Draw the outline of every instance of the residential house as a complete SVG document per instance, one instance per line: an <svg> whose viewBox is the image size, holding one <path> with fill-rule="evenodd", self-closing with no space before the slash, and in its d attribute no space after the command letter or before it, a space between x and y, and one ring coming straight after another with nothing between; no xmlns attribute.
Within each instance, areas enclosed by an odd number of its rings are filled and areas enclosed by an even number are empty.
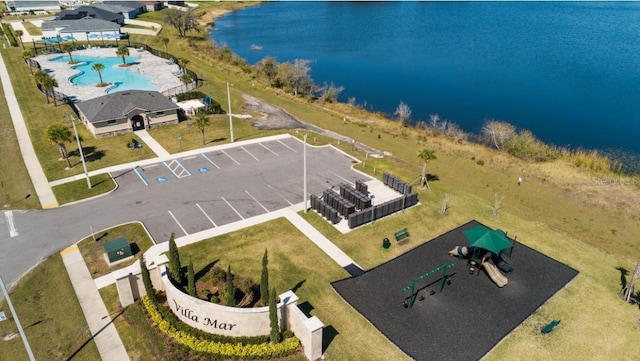
<svg viewBox="0 0 640 361"><path fill-rule="evenodd" d="M134 1L103 1L105 2L96 3L92 5L95 8L101 9L107 11L123 15L125 19L134 19L139 15L147 11L146 5L140 2Z"/></svg>
<svg viewBox="0 0 640 361"><path fill-rule="evenodd" d="M61 9L60 4L58 0L30 0L26 1L10 0L5 1L7 8L13 11L23 12L36 11L58 11Z"/></svg>
<svg viewBox="0 0 640 361"><path fill-rule="evenodd" d="M178 106L159 92L143 90L127 90L112 93L96 98L81 102L76 104L80 119L96 138L121 134L152 127L179 123Z"/></svg>
<svg viewBox="0 0 640 361"><path fill-rule="evenodd" d="M110 21L121 25L124 24L124 15L119 13L106 10L99 8L95 6L81 6L74 9L68 10L64 10L60 12L55 16L54 21L59 20L77 20L86 18L99 19Z"/></svg>

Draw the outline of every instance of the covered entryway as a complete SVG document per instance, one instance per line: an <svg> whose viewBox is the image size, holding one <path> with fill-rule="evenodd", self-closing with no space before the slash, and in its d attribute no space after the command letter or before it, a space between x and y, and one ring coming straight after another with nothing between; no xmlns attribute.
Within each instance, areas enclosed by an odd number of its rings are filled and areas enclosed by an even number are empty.
<svg viewBox="0 0 640 361"><path fill-rule="evenodd" d="M132 117L131 121L132 123L132 127L133 131L135 131L145 129L144 120L144 118L140 115L139 114Z"/></svg>

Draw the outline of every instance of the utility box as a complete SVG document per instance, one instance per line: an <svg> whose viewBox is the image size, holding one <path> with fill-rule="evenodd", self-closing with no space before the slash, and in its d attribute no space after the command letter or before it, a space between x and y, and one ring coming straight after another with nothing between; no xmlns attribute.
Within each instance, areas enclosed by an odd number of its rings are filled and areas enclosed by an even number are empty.
<svg viewBox="0 0 640 361"><path fill-rule="evenodd" d="M105 243L103 247L105 252L104 254L107 262L110 266L128 259L133 256L132 254L130 245L124 237L122 237Z"/></svg>

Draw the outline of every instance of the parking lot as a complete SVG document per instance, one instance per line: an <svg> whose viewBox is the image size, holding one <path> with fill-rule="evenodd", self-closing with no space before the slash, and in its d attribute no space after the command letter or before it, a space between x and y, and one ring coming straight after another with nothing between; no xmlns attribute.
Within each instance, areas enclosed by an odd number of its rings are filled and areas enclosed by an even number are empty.
<svg viewBox="0 0 640 361"><path fill-rule="evenodd" d="M293 137L240 145L144 166L112 175L120 187L111 197L124 197L129 206L139 210L139 217L157 242L166 241L172 231L179 237L252 217L303 202L303 143ZM353 159L331 147L307 147L307 182L309 194L320 194L324 190L345 182L354 184L357 179L369 180L364 176L351 170Z"/></svg>

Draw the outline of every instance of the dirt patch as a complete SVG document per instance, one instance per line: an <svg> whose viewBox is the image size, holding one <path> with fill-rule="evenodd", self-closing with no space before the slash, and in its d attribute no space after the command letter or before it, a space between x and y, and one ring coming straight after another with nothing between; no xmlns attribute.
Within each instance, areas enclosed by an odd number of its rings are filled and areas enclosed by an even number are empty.
<svg viewBox="0 0 640 361"><path fill-rule="evenodd" d="M260 114L260 116L254 120L253 124L257 129L264 130L293 129L307 129L316 131L318 130L302 122L284 110L271 105L262 100L243 93L243 97L246 102L243 106L243 109Z"/></svg>

